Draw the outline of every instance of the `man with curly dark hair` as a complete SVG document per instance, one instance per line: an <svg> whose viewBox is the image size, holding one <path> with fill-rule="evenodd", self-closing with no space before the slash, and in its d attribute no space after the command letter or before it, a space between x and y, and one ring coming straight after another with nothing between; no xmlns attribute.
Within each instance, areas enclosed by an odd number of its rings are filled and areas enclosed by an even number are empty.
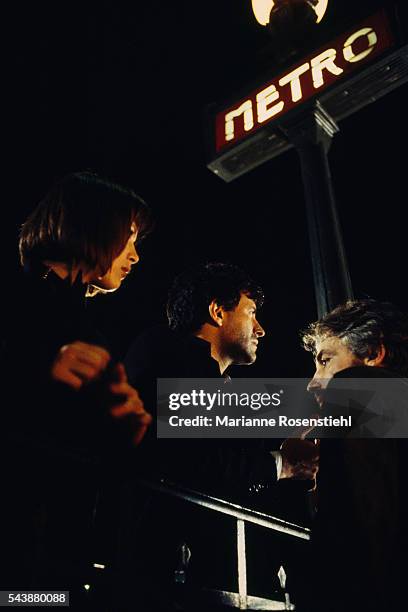
<svg viewBox="0 0 408 612"><path fill-rule="evenodd" d="M169 291L167 305L168 327L158 327L144 333L135 340L125 360L129 381L139 389L142 398L146 405L153 406L156 401L156 381L160 378L217 378L221 375L228 379L228 369L233 365L250 365L255 362L259 340L266 334L257 319L257 309L263 305L264 296L261 287L254 282L247 273L232 264L213 262L194 267L177 276ZM299 464L295 471L283 447L281 455L260 452L258 443L256 452L249 453L247 448L244 452L242 443L237 440L231 442L225 453L209 453L200 463L200 473L207 478L207 486L222 486L224 491L247 492L254 486L258 489L277 479L293 477L309 479L316 473L316 449L310 448L311 456L306 451L305 463ZM210 465L215 458L222 468L215 471L209 468L206 474L205 465ZM161 464L159 469L168 468L172 462L170 456L165 465ZM154 434L151 430L146 437L145 446ZM197 473L190 462L191 473L197 478ZM310 442L304 442L302 449L309 446ZM152 460L143 463L153 466ZM231 452L231 447L235 444L235 452ZM178 444L189 441L177 440Z"/></svg>
<svg viewBox="0 0 408 612"><path fill-rule="evenodd" d="M145 332L134 341L125 360L126 369L131 384L137 384L143 401L154 407L156 401L156 381L160 378L217 378L221 376L228 378L227 369L234 364L250 365L255 361L258 342L265 334L256 317L257 306L262 306L263 293L260 287L243 271L231 264L219 263L209 263L197 266L177 276L169 291L167 305L168 326L159 326ZM264 480L268 477L276 479L275 461L271 456L254 461L251 471L243 470L238 456L240 451L231 454L230 449L222 456L241 469L230 469L225 464L221 472L218 468L216 479L212 469L200 469L201 474L213 487L226 484L225 479L228 472L229 487L248 491L253 478ZM154 432L150 432L141 448L141 452L152 443L158 450L149 461L144 461L154 470L154 459L158 460L157 473L169 470L174 462L177 466L177 476L185 478L190 470L192 477L197 476L191 462L178 462L174 460L175 452L166 453L166 462L160 450L168 442L173 449L173 441L162 441L158 447ZM203 465L220 458L214 453L210 453L200 460ZM189 440L178 440L177 447L183 446Z"/></svg>
<svg viewBox="0 0 408 612"><path fill-rule="evenodd" d="M176 278L169 292L167 307L167 313L170 329L177 333L194 334L196 338L206 341L211 347L211 357L218 362L221 374L231 365L249 365L255 361L259 338L266 334L256 318L256 310L262 306L264 296L261 288L244 272L235 266L221 263L210 263L183 273Z"/></svg>
<svg viewBox="0 0 408 612"><path fill-rule="evenodd" d="M209 263L198 266L180 274L174 281L169 291L167 305L168 326L159 326L144 333L135 340L126 357L126 368L130 380L146 380L149 371L154 378L215 378L226 373L227 368L234 364L249 365L255 361L258 342L266 334L256 318L257 307L263 306L263 290L244 272L234 265L221 263Z"/></svg>
<svg viewBox="0 0 408 612"><path fill-rule="evenodd" d="M257 319L257 309L263 304L263 291L244 271L233 265L219 262L199 265L179 275L174 281L168 295L167 308L168 325L151 330L136 339L125 360L129 381L137 387L145 404L152 408L157 401L156 382L158 378L223 378L229 383L228 369L234 365L249 365L255 363L258 344L265 333ZM249 439L157 439L152 427L139 448L139 465L151 470L151 476L162 479L250 507L258 507L264 494L268 498L278 479L294 475L282 455L270 451L267 440ZM147 611L157 609L159 605L154 605L153 598L157 596L157 584L161 584L161 596L165 598L167 591L171 592L171 579L179 543L187 542L192 551L195 579L204 584L216 584L225 575L234 543L229 541L227 531L215 517L198 516L191 507L172 509L170 500L163 498L159 502L147 500L148 514L132 524L133 534L122 539L137 543L140 557L131 573L143 576ZM309 441L302 441L311 456L302 466L303 473L296 476L311 479L316 473L316 447ZM139 506L143 491L135 490L135 508ZM223 583L223 588L235 588L233 581L230 585ZM160 563L157 562L156 550L160 550ZM154 574L148 568L155 568Z"/></svg>

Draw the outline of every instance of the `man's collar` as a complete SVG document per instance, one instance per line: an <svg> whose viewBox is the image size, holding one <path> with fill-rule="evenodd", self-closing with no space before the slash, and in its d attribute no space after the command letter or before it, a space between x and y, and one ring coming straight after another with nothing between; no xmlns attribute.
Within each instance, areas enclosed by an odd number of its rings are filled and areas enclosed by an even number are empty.
<svg viewBox="0 0 408 612"><path fill-rule="evenodd" d="M216 365L219 370L219 364L217 360L212 356L211 351L211 343L204 339L193 334L189 338L192 345L196 347L199 351L206 354ZM223 378L231 380L228 374L224 373L225 374L220 374Z"/></svg>
<svg viewBox="0 0 408 612"><path fill-rule="evenodd" d="M211 350L211 343L204 339L196 336L192 334L191 339L192 343L199 348L199 350L205 351L209 356L217 365L219 367L217 360L212 357ZM227 369L223 374L220 375L224 378L224 382L227 383L232 382L231 376L227 373Z"/></svg>

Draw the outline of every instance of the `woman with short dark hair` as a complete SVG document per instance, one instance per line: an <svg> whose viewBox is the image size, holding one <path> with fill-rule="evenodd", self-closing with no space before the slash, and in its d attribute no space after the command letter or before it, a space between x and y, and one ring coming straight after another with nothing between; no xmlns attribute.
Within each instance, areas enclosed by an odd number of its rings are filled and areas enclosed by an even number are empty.
<svg viewBox="0 0 408 612"><path fill-rule="evenodd" d="M122 252L130 236L132 224L137 231L133 231L134 239L139 241L150 228L151 222L150 212L144 201L131 190L109 181L89 172L79 172L67 176L56 183L28 218L22 227L19 244L21 264L32 272L41 274L48 267L47 262L62 264L71 277L71 281L75 281L75 275L79 270L85 275L90 275L95 286L99 287L98 279L106 275L116 257Z"/></svg>
<svg viewBox="0 0 408 612"><path fill-rule="evenodd" d="M4 485L9 492L8 501L2 505L2 525L7 530L2 540L0 586L7 589L52 588L77 588L91 559L84 547L89 533L82 522L74 519L80 507L82 516L89 517L94 505L97 476L95 467L110 449L119 453L129 438L135 446L139 443L151 421L136 390L128 382L123 365L114 358L105 340L95 328L86 308L86 298L97 293L116 291L139 259L135 245L150 227L150 215L147 205L132 191L88 172L69 174L57 182L24 223L20 235L20 258L24 269L15 291L8 296L9 304L2 334L1 364L5 388L12 391L12 400L4 403L0 415L5 443L1 446Z"/></svg>

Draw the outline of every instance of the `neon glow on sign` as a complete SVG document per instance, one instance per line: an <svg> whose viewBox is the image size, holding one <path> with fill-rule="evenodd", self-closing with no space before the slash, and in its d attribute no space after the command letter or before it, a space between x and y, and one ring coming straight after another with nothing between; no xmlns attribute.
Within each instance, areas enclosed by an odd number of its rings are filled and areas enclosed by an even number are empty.
<svg viewBox="0 0 408 612"><path fill-rule="evenodd" d="M281 116L327 88L357 69L362 65L392 46L393 40L386 14L382 12L366 20L359 26L336 39L325 48L306 58L300 63L253 92L229 108L216 115L216 152L239 141L269 122Z"/></svg>

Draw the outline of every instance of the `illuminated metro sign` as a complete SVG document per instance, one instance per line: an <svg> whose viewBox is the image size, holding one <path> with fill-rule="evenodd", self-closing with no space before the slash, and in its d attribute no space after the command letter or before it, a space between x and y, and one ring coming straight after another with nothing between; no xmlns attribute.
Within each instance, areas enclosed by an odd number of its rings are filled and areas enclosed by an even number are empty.
<svg viewBox="0 0 408 612"><path fill-rule="evenodd" d="M386 12L381 12L363 21L363 22L354 28L304 59L233 105L217 114L215 119L216 135L215 143L217 154L225 148L238 142L268 123L275 120L328 88L387 50L394 44L394 41Z"/></svg>

